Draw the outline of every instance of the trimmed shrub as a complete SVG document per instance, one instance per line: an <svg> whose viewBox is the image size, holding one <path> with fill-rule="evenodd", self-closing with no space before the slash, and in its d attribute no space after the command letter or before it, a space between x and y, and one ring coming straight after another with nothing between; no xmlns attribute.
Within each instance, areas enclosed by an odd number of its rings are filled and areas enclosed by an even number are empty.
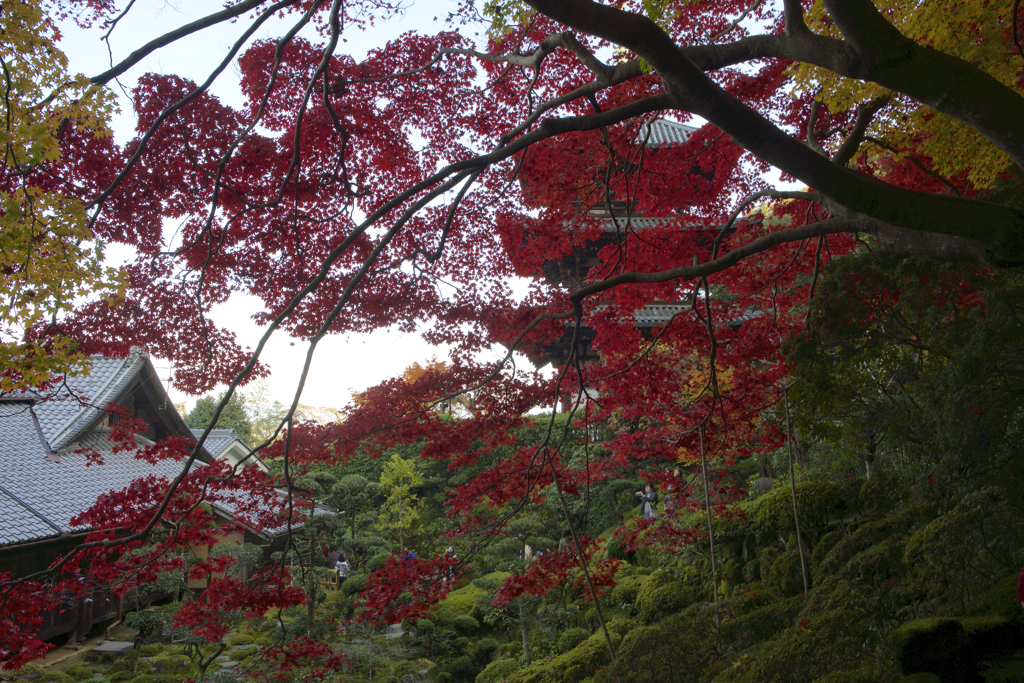
<svg viewBox="0 0 1024 683"><path fill-rule="evenodd" d="M728 622L729 630L737 636L740 640L750 642L759 642L767 639L792 626L798 614L804 605L806 596L800 595L783 601L771 603L756 609L745 615L736 617Z"/></svg>
<svg viewBox="0 0 1024 683"><path fill-rule="evenodd" d="M460 615L479 616L479 609L477 605L477 599L484 595L485 591L477 586L471 584L451 592L439 603L439 607L449 609L456 615Z"/></svg>
<svg viewBox="0 0 1024 683"><path fill-rule="evenodd" d="M617 606L632 605L636 603L637 595L642 584L645 578L644 576L631 575L620 578L616 577L617 585L610 591L608 600L610 604Z"/></svg>
<svg viewBox="0 0 1024 683"><path fill-rule="evenodd" d="M757 585L737 590L734 594L731 603L731 607L735 616L742 616L748 614L766 606L774 604L779 602L779 598L764 587L765 586Z"/></svg>
<svg viewBox="0 0 1024 683"><path fill-rule="evenodd" d="M391 554L390 552L382 552L373 556L367 561L366 568L371 573L376 571L384 567Z"/></svg>
<svg viewBox="0 0 1024 683"><path fill-rule="evenodd" d="M422 618L417 620L415 627L419 634L433 633L436 629L434 622L430 619L426 618Z"/></svg>
<svg viewBox="0 0 1024 683"><path fill-rule="evenodd" d="M351 596L360 593L364 590L368 576L361 574L357 574L349 577L341 584L341 593L346 596Z"/></svg>
<svg viewBox="0 0 1024 683"><path fill-rule="evenodd" d="M83 663L78 663L68 666L64 672L76 680L79 681L95 677L96 673L96 670Z"/></svg>
<svg viewBox="0 0 1024 683"><path fill-rule="evenodd" d="M254 640L252 636L246 633L238 633L228 638L226 642L228 646L236 646L253 644Z"/></svg>
<svg viewBox="0 0 1024 683"><path fill-rule="evenodd" d="M444 667L454 680L467 681L472 680L475 673L475 668L471 659L467 656L460 656L446 663Z"/></svg>
<svg viewBox="0 0 1024 683"><path fill-rule="evenodd" d="M475 683L500 683L518 670L520 666L518 662L512 659L499 659L486 667L475 679Z"/></svg>
<svg viewBox="0 0 1024 683"><path fill-rule="evenodd" d="M769 590L788 597L798 594L803 590L803 581L799 553L795 552L783 552L776 558L772 562L764 576L765 587Z"/></svg>
<svg viewBox="0 0 1024 683"><path fill-rule="evenodd" d="M595 683L623 683L635 681L657 681L661 683L692 683L699 679L710 680L714 675L716 669L729 664L725 659L715 662L715 627L712 606L694 605L681 613L667 617L653 626L639 628L629 634L618 649L615 663L604 666L595 676L592 668L586 673L594 676Z"/></svg>
<svg viewBox="0 0 1024 683"><path fill-rule="evenodd" d="M698 590L691 586L679 584L679 580L660 570L645 577L637 593L636 602L637 613L642 621L649 623L668 614L679 612L697 600L699 596Z"/></svg>
<svg viewBox="0 0 1024 683"><path fill-rule="evenodd" d="M591 636L590 632L585 629L579 628L570 628L562 632L558 639L558 649L562 652L566 652L572 649L582 642L586 640Z"/></svg>
<svg viewBox="0 0 1024 683"><path fill-rule="evenodd" d="M479 622L474 618L465 614L457 616L453 621L452 624L458 631L471 632L480 628Z"/></svg>
<svg viewBox="0 0 1024 683"><path fill-rule="evenodd" d="M823 526L832 519L841 515L849 509L846 492L839 486L831 482L814 479L796 483L796 493L802 526L809 528ZM787 535L795 529L793 510L792 493L789 486L775 488L752 501L747 511L753 525L761 531L779 533Z"/></svg>
<svg viewBox="0 0 1024 683"><path fill-rule="evenodd" d="M38 683L75 683L75 679L71 676L63 672L54 670L47 670L38 680L37 678Z"/></svg>
<svg viewBox="0 0 1024 683"><path fill-rule="evenodd" d="M451 625L457 615L452 610L445 607L441 607L432 614L438 623L447 626Z"/></svg>
<svg viewBox="0 0 1024 683"><path fill-rule="evenodd" d="M841 610L821 614L799 627L784 629L774 637L747 651L748 656L740 659L737 666L729 666L716 677L716 683L811 683L830 673L855 669L865 656L874 652L876 643L871 633L856 626L856 618ZM889 680L895 672L883 672L881 679Z"/></svg>
<svg viewBox="0 0 1024 683"><path fill-rule="evenodd" d="M605 666L610 662L608 650L602 633L597 633L567 652L534 663L508 676L506 680L510 683L579 683L592 675L595 670ZM617 649L622 637L609 629L614 645Z"/></svg>
<svg viewBox="0 0 1024 683"><path fill-rule="evenodd" d="M488 663L500 646L497 640L493 638L482 638L477 643L473 654L479 659Z"/></svg>

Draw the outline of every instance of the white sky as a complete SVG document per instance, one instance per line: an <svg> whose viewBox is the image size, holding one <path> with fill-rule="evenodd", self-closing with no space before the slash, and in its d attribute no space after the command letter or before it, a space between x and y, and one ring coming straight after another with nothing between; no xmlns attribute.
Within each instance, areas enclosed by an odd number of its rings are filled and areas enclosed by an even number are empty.
<svg viewBox="0 0 1024 683"><path fill-rule="evenodd" d="M327 337L319 346L300 402L308 405L340 407L349 401L349 389L363 390L395 375L414 362L447 357L445 349L431 347L418 336L381 329L375 333ZM119 80L128 91L140 76L146 72L173 73L202 83L246 26L242 22L212 27L156 52ZM111 37L114 64L153 38L219 9L220 4L201 0L160 1L138 0L127 16L119 22ZM338 53L348 53L361 62L368 50L410 30L433 33L444 28L444 20L456 5L448 0L432 0L409 7L404 15L364 31L348 29ZM271 339L262 356L273 372L269 381L272 397L289 404L306 354L306 343L280 334ZM70 59L69 70L93 76L109 68L110 57L97 29L85 32L68 22L61 45ZM237 295L213 311L215 322L235 332L243 346L254 347L262 331L250 317L261 308L258 298ZM228 68L212 86L212 92L229 105L240 106L242 101L235 68ZM135 134L129 99L122 94L122 113L114 122L115 138L122 144ZM254 38L276 38L286 31L282 23L268 23ZM175 389L172 383L170 394L175 402L195 400ZM169 363L153 359L164 380L170 373ZM109 257L120 262L127 252L108 248Z"/></svg>

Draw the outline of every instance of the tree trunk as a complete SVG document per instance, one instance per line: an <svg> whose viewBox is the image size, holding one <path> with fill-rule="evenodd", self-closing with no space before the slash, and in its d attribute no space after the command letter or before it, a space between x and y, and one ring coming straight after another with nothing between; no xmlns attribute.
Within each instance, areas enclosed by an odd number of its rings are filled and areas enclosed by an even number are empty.
<svg viewBox="0 0 1024 683"><path fill-rule="evenodd" d="M717 648L721 649L720 615L718 611L718 583L716 558L708 479L706 457L707 450L704 435L704 426L702 423L699 429L701 466L705 499L704 501L707 518L713 591L713 597L715 609L716 640Z"/></svg>
<svg viewBox="0 0 1024 683"><path fill-rule="evenodd" d="M801 530L798 511L795 481L794 454L793 436L787 386L784 394L785 402L788 454L789 452L789 469L793 510L798 552L800 557L802 577L805 594L809 592L809 583L805 557L802 541Z"/></svg>

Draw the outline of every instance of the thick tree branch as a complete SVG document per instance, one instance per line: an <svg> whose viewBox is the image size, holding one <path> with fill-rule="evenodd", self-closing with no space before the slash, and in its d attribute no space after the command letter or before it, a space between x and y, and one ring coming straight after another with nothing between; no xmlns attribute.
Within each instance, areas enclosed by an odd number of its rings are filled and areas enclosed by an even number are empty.
<svg viewBox="0 0 1024 683"><path fill-rule="evenodd" d="M874 117L890 100L890 96L882 96L858 108L854 126L850 134L840 147L833 159L833 163L842 166L846 166L855 154L864 140L867 129Z"/></svg>
<svg viewBox="0 0 1024 683"><path fill-rule="evenodd" d="M266 0L244 0L244 1L173 30L151 41L133 52L118 64L90 79L93 84L104 84L122 74L153 52L193 33L226 21L234 19L268 1ZM294 4L298 0L291 0L285 4ZM322 4L324 0L320 0L315 4Z"/></svg>
<svg viewBox="0 0 1024 683"><path fill-rule="evenodd" d="M864 215L850 214L845 216L772 233L736 248L722 256L701 264L681 266L657 272L626 272L585 286L570 294L570 300L577 303L586 298L625 284L666 282L672 280L701 278L728 269L744 259L783 244L831 234L860 232L874 236L879 240L880 251L947 260L960 260L975 261L988 264L987 253L983 245L960 238L913 231L887 224Z"/></svg>
<svg viewBox="0 0 1024 683"><path fill-rule="evenodd" d="M659 73L675 108L700 115L719 127L739 144L764 160L794 176L849 209L901 227L962 237L986 244L995 254L997 262L1008 264L1024 261L1024 211L973 200L931 195L895 187L837 165L798 142L713 82L693 63L657 25L644 17L585 0L528 0L533 7L559 21L624 46L640 55ZM1009 93L1020 111L1020 119L1008 125L1008 130L1020 129L1020 140L1024 141L1024 100L997 82L1000 89ZM941 61L952 60L962 70L981 73L959 60L935 53ZM936 78L944 73L938 68Z"/></svg>

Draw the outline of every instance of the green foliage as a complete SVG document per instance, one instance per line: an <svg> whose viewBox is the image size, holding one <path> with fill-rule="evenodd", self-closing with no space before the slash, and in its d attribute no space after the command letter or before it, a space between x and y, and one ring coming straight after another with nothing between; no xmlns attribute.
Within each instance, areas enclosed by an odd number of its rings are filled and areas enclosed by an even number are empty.
<svg viewBox="0 0 1024 683"><path fill-rule="evenodd" d="M764 586L769 590L785 596L794 596L803 590L803 581L799 553L794 551L779 553L772 561L763 575Z"/></svg>
<svg viewBox="0 0 1024 683"><path fill-rule="evenodd" d="M67 667L65 673L78 681L81 681L95 676L96 670L83 663L76 663Z"/></svg>
<svg viewBox="0 0 1024 683"><path fill-rule="evenodd" d="M931 576L939 591L955 596L962 613L973 608L996 579L1016 566L1020 547L1024 547L1024 523L1019 512L1007 503L1005 490L995 487L987 487L968 494L952 509L915 533L906 543L906 560Z"/></svg>
<svg viewBox="0 0 1024 683"><path fill-rule="evenodd" d="M581 628L570 628L562 632L558 639L558 649L562 652L567 652L589 638L591 634L588 630Z"/></svg>
<svg viewBox="0 0 1024 683"><path fill-rule="evenodd" d="M1024 384L1024 368L1014 359L1024 340L1024 277L1016 273L1004 276L955 264L927 260L862 254L832 260L811 307L807 334L797 335L787 343L788 358L801 381L795 384L790 396L798 429L812 441L826 443L849 461L845 473L888 470L898 476L900 491L936 501L958 497L983 482L1015 486L1024 464L1019 456L1024 424L1018 418L1024 397L1012 388ZM971 292L966 303L961 292Z"/></svg>
<svg viewBox="0 0 1024 683"><path fill-rule="evenodd" d="M728 622L728 630L743 642L756 643L767 639L793 626L797 617L805 603L806 597L802 594L782 601L771 602L755 609L744 615L739 615Z"/></svg>
<svg viewBox="0 0 1024 683"><path fill-rule="evenodd" d="M715 625L712 606L694 605L681 613L670 616L650 627L630 633L619 649L615 663L602 668L594 678L596 683L638 683L652 681L668 683L689 683L701 680L709 680L721 663L716 663Z"/></svg>
<svg viewBox="0 0 1024 683"><path fill-rule="evenodd" d="M736 665L727 669L716 679L716 683L810 683L830 673L855 668L865 654L865 643L874 638L870 632L858 629L848 613L839 610L820 614L803 625L782 630L776 636L749 650L749 657L741 658Z"/></svg>
<svg viewBox="0 0 1024 683"><path fill-rule="evenodd" d="M124 621L125 626L137 629L139 638L145 638L154 633L161 632L168 621L166 615L158 611L142 610L136 610L130 612L125 616Z"/></svg>
<svg viewBox="0 0 1024 683"><path fill-rule="evenodd" d="M628 605L633 606L636 602L638 593L644 581L645 576L632 575L631 576L617 577L618 584L611 591L608 598L609 603L616 606Z"/></svg>
<svg viewBox="0 0 1024 683"><path fill-rule="evenodd" d="M238 392L234 392L225 406L214 426L217 429L234 429L238 437L244 442L251 445L252 433L252 423L248 414L244 397ZM193 429L204 429L210 425L216 408L224 398L224 392L216 397L208 396L199 398L193 408L184 418L187 425Z"/></svg>
<svg viewBox="0 0 1024 683"><path fill-rule="evenodd" d="M1016 599L1016 589L1018 577L1018 573L1014 572L993 583L992 587L985 596L984 604L986 612L991 615L1003 617L1005 619L1016 622L1024 622L1024 611Z"/></svg>
<svg viewBox="0 0 1024 683"><path fill-rule="evenodd" d="M474 651L474 656L478 659L485 662L490 661L493 656L499 649L500 645L496 639L492 638L481 638L476 644Z"/></svg>
<svg viewBox="0 0 1024 683"><path fill-rule="evenodd" d="M227 645L232 646L248 645L254 643L254 638L247 633L236 633L228 638L226 641Z"/></svg>
<svg viewBox="0 0 1024 683"><path fill-rule="evenodd" d="M434 623L431 619L426 618L422 618L417 620L416 625L416 630L421 633L431 633L435 631L436 627Z"/></svg>
<svg viewBox="0 0 1024 683"><path fill-rule="evenodd" d="M460 614L453 619L452 624L457 630L465 632L472 632L478 630L480 626L479 622L473 617L466 614Z"/></svg>
<svg viewBox="0 0 1024 683"><path fill-rule="evenodd" d="M357 574L348 577L341 585L340 590L345 596L351 596L362 592L365 588L368 577L368 575L362 574Z"/></svg>
<svg viewBox="0 0 1024 683"><path fill-rule="evenodd" d="M475 673L475 668L471 658L467 656L461 656L451 660L445 664L445 669L451 676L453 680L462 681L471 681Z"/></svg>
<svg viewBox="0 0 1024 683"><path fill-rule="evenodd" d="M609 652L602 633L598 632L567 652L534 663L507 677L508 683L576 683L592 676L595 670L605 667L610 661ZM620 633L612 630L609 623L610 635L615 646L621 643L622 637Z"/></svg>
<svg viewBox="0 0 1024 683"><path fill-rule="evenodd" d="M637 613L642 621L649 623L662 616L682 610L700 597L696 587L681 584L678 578L660 570L646 576L643 580L637 593L636 602Z"/></svg>
<svg viewBox="0 0 1024 683"><path fill-rule="evenodd" d="M380 478L380 485L386 493L387 497L380 509L380 513L378 517L377 528L395 533L400 546L405 545L407 538L418 520L419 514L423 507L423 503L416 494L411 492L412 488L422 483L422 479L416 468L416 462L412 460L405 460L396 451L383 468Z"/></svg>
<svg viewBox="0 0 1024 683"><path fill-rule="evenodd" d="M921 516L925 514L926 507L916 506L890 516L863 524L856 531L840 538L828 552L823 560L816 567L816 576L822 579L834 573L844 566L856 555L898 534L906 534L917 525Z"/></svg>
<svg viewBox="0 0 1024 683"><path fill-rule="evenodd" d="M755 585L735 591L730 603L730 607L733 613L738 616L746 615L763 607L776 604L780 601L779 597L768 591L762 584Z"/></svg>
<svg viewBox="0 0 1024 683"><path fill-rule="evenodd" d="M489 664L475 679L475 683L501 683L504 679L508 678L520 668L519 662L511 659L500 659Z"/></svg>
<svg viewBox="0 0 1024 683"><path fill-rule="evenodd" d="M839 486L833 483L820 480L807 480L796 483L796 493L801 523L804 528L810 528L823 526L849 509L846 492ZM792 492L788 486L778 486L754 500L750 506L746 506L752 523L760 530L787 535L795 530Z"/></svg>
<svg viewBox="0 0 1024 683"><path fill-rule="evenodd" d="M478 599L485 595L485 591L472 583L459 589L452 591L439 603L439 607L445 608L457 615L479 616L479 608L477 604Z"/></svg>

